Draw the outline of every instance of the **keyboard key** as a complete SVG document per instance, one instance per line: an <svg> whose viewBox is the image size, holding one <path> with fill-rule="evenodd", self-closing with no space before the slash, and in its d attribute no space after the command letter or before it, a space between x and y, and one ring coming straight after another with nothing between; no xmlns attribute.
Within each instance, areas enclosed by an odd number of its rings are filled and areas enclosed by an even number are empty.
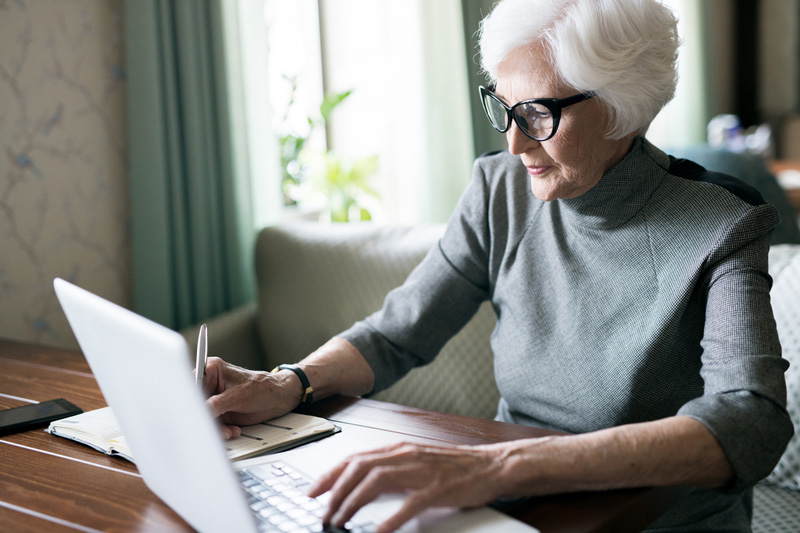
<svg viewBox="0 0 800 533"><path fill-rule="evenodd" d="M297 519L296 522L300 525L305 527L312 526L316 524L321 524L319 519L311 515L306 515Z"/></svg>
<svg viewBox="0 0 800 533"><path fill-rule="evenodd" d="M301 526L290 520L288 520L278 524L278 529L284 532L291 532L297 530Z"/></svg>
<svg viewBox="0 0 800 533"><path fill-rule="evenodd" d="M269 496L266 500L267 503L272 506L276 506L286 501L284 497L280 495L276 494L276 495Z"/></svg>
<svg viewBox="0 0 800 533"><path fill-rule="evenodd" d="M259 512L265 509L273 509L275 508L271 506L264 500L258 500L250 504L251 509L254 511Z"/></svg>
<svg viewBox="0 0 800 533"><path fill-rule="evenodd" d="M276 514L280 512L279 511L273 507L269 506L265 506L258 510L260 516L267 518Z"/></svg>
<svg viewBox="0 0 800 533"><path fill-rule="evenodd" d="M312 511L323 507L321 503L316 500L311 498L307 498L307 501L301 504L301 507L308 511Z"/></svg>
<svg viewBox="0 0 800 533"><path fill-rule="evenodd" d="M282 513L278 512L276 512L276 513L266 518L271 524L277 526L286 521L287 521L287 519Z"/></svg>
<svg viewBox="0 0 800 533"><path fill-rule="evenodd" d="M285 514L286 513L290 510L294 508L294 507L290 502L286 501L280 503L275 506L279 511Z"/></svg>
<svg viewBox="0 0 800 533"><path fill-rule="evenodd" d="M266 465L261 465L248 468L246 472L250 477L259 479L263 480L272 478L274 477L273 470L270 466Z"/></svg>
<svg viewBox="0 0 800 533"><path fill-rule="evenodd" d="M307 512L300 508L294 507L288 510L284 513L290 518L296 521L301 518L308 516Z"/></svg>
<svg viewBox="0 0 800 533"><path fill-rule="evenodd" d="M366 533L375 530L374 524L356 524L348 523L345 530L323 526L320 520L326 510L322 503L305 495L305 489L310 486L310 481L299 472L281 461L271 464L254 466L239 472L240 481L246 492L251 509L259 520L259 531L263 533L319 533L325 531L347 531L351 533Z"/></svg>

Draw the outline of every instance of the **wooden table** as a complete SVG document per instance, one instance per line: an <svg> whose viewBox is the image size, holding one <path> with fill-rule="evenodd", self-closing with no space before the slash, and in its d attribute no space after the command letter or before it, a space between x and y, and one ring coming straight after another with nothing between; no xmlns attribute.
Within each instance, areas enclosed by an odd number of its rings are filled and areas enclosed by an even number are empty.
<svg viewBox="0 0 800 533"><path fill-rule="evenodd" d="M38 429L0 438L0 530L20 532L61 531L192 531L186 523L149 491L134 465L122 459L109 457L77 443L49 435ZM508 513L546 532L639 531L672 505L686 489L642 489L562 495L532 499ZM423 437L439 443L477 444L546 435L545 431L527 427L406 407L388 403L347 397L337 397L314 404L311 413L345 424L355 424L416 437ZM88 411L107 405L83 356L76 352L0 340L0 409L27 404L26 399L40 401L63 397Z"/></svg>

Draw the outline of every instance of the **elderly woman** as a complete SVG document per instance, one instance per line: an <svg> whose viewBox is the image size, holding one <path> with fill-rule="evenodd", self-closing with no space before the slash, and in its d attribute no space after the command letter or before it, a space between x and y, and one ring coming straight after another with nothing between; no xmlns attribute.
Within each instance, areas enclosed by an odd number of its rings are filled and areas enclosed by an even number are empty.
<svg viewBox="0 0 800 533"><path fill-rule="evenodd" d="M775 209L734 179L670 157L643 138L649 123L674 94L677 37L674 15L656 0L503 0L482 23L481 64L493 83L480 94L491 125L507 136L508 150L478 158L471 182L440 241L402 286L389 294L382 309L325 344L294 368L270 374L247 371L213 359L209 366L210 406L228 425L229 436L239 432L234 426L279 415L310 399L302 390L311 384L314 399L336 394L363 395L389 387L412 367L428 363L488 298L498 317L492 340L499 391L498 420L563 430L576 435L475 446L432 447L407 444L356 455L321 479L310 494L333 491L325 520L340 525L381 492L408 490L408 502L381 530L393 530L429 505L476 506L504 497L657 485L690 485L696 488L651 527L683 530L748 531L754 483L771 471L793 432L785 407L785 370L770 305L767 266L768 237L780 219Z"/></svg>

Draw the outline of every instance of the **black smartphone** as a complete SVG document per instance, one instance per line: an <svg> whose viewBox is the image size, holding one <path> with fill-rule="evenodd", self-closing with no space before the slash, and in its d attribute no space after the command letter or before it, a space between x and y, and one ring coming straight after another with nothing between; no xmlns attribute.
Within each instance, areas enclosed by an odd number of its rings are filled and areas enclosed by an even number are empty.
<svg viewBox="0 0 800 533"><path fill-rule="evenodd" d="M0 435L6 435L45 425L52 421L83 413L82 409L62 398L8 409L0 410Z"/></svg>

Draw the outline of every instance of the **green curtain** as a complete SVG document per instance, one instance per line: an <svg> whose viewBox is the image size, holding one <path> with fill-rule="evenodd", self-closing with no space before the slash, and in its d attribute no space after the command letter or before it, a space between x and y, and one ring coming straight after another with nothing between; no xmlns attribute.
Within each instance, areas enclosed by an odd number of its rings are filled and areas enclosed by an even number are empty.
<svg viewBox="0 0 800 533"><path fill-rule="evenodd" d="M133 299L135 311L173 329L179 329L251 300L255 294L252 267L254 234L247 179L239 172L241 156L232 142L233 123L228 95L235 94L226 75L226 56L222 0L125 0L124 13L129 134L130 224L133 261Z"/></svg>

